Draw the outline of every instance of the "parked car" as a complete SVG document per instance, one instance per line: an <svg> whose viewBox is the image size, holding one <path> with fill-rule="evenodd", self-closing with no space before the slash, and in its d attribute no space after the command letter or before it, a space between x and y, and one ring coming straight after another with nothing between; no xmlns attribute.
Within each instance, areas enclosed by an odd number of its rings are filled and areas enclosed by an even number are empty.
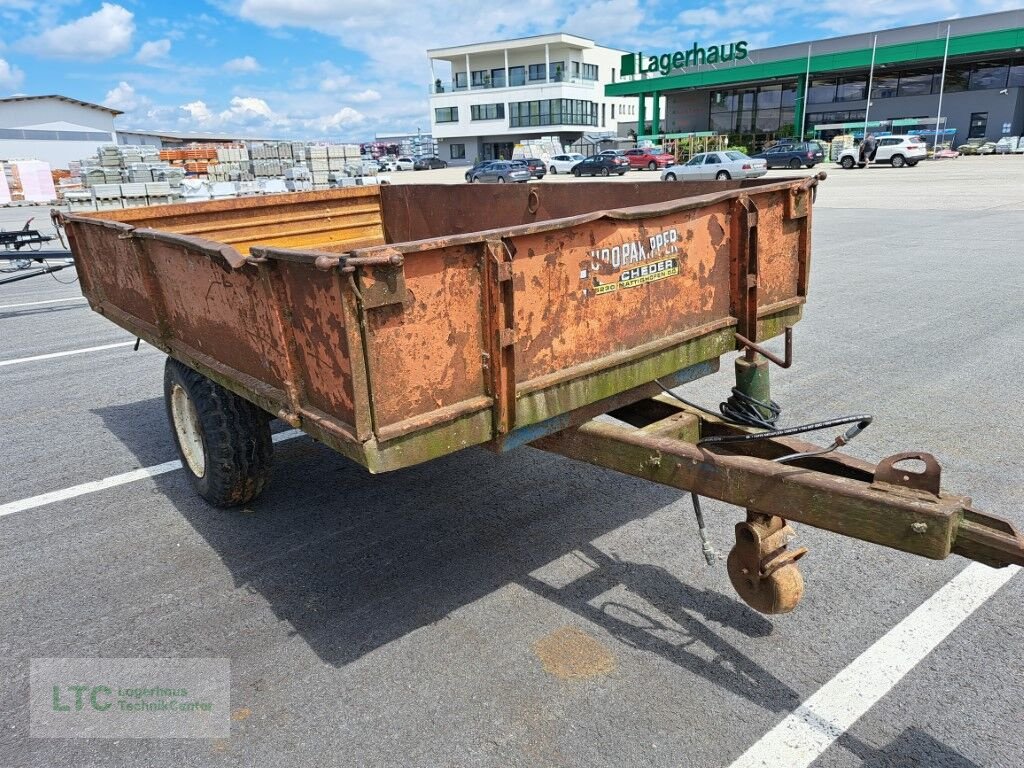
<svg viewBox="0 0 1024 768"><path fill-rule="evenodd" d="M639 148L627 150L624 153L632 169L647 169L653 171L659 168L664 168L675 163L675 155L665 152L661 147L651 147L649 148Z"/></svg>
<svg viewBox="0 0 1024 768"><path fill-rule="evenodd" d="M584 175L594 176L599 175L607 177L613 173L623 176L629 169L629 161L621 155L613 155L599 154L588 157L574 166L572 170L573 175L577 177Z"/></svg>
<svg viewBox="0 0 1024 768"><path fill-rule="evenodd" d="M684 164L671 165L662 172L661 181L671 181L749 179L761 177L767 173L767 162L763 159L755 159L735 150L701 153L693 156Z"/></svg>
<svg viewBox="0 0 1024 768"><path fill-rule="evenodd" d="M872 157L864 161L860 160L860 146L842 150L837 161L844 169L851 169L855 167L863 168L870 162L878 164L889 164L897 168L906 166L913 167L921 160L927 158L927 144L920 136L883 136L877 139L877 145Z"/></svg>
<svg viewBox="0 0 1024 768"><path fill-rule="evenodd" d="M549 172L553 175L560 173L570 173L574 166L585 159L584 155L577 153L554 155L549 161Z"/></svg>
<svg viewBox="0 0 1024 768"><path fill-rule="evenodd" d="M515 164L511 161L492 161L483 168L475 172L470 178L470 182L495 183L525 183L533 177L525 164Z"/></svg>
<svg viewBox="0 0 1024 768"><path fill-rule="evenodd" d="M394 171L413 170L414 161L411 157L403 156L397 157L388 155L379 159L383 170Z"/></svg>
<svg viewBox="0 0 1024 768"><path fill-rule="evenodd" d="M418 158L414 163L413 170L427 170L443 168L447 168L447 163L436 156Z"/></svg>
<svg viewBox="0 0 1024 768"><path fill-rule="evenodd" d="M477 163L467 170L465 174L465 178L467 182L473 182L473 177L477 172L482 170L492 163L497 161L491 160L485 160Z"/></svg>
<svg viewBox="0 0 1024 768"><path fill-rule="evenodd" d="M604 156L624 156L626 150L620 149L606 149L597 154Z"/></svg>
<svg viewBox="0 0 1024 768"><path fill-rule="evenodd" d="M803 166L810 168L825 160L826 155L821 146L818 142L791 142L778 144L763 152L753 155L751 159L762 159L766 161L768 168L783 168L797 169Z"/></svg>
<svg viewBox="0 0 1024 768"><path fill-rule="evenodd" d="M543 161L538 158L527 158L525 162L533 178L542 179L545 175L547 170Z"/></svg>

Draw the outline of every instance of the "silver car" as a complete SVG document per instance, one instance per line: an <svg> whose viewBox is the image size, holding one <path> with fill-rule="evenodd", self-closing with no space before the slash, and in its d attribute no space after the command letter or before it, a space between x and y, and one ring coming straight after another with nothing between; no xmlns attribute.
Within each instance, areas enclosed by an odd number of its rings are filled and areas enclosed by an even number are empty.
<svg viewBox="0 0 1024 768"><path fill-rule="evenodd" d="M662 181L673 181L751 179L763 176L767 173L767 162L762 159L753 159L740 152L732 150L715 151L693 155L685 164L677 164L666 167L660 176Z"/></svg>
<svg viewBox="0 0 1024 768"><path fill-rule="evenodd" d="M468 180L472 183L479 182L505 183L510 182L525 183L531 179L532 175L525 163L515 164L509 161L497 161L489 164L473 173Z"/></svg>

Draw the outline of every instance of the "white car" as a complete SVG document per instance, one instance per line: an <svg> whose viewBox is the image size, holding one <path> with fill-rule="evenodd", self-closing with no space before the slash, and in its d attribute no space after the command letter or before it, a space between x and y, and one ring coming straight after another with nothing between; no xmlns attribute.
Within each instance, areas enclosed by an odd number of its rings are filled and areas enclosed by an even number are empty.
<svg viewBox="0 0 1024 768"><path fill-rule="evenodd" d="M398 157L387 156L380 158L381 170L396 171L413 170L414 162L411 157L404 156Z"/></svg>
<svg viewBox="0 0 1024 768"><path fill-rule="evenodd" d="M584 155L577 153L553 155L548 162L549 172L553 175L560 173L571 173L573 167L585 159Z"/></svg>
<svg viewBox="0 0 1024 768"><path fill-rule="evenodd" d="M673 164L664 169L661 175L661 181L684 181L746 179L758 178L767 174L767 161L763 159L754 159L740 152L732 150L702 153L695 155L684 164Z"/></svg>
<svg viewBox="0 0 1024 768"><path fill-rule="evenodd" d="M909 136L883 136L877 139L877 146L874 157L873 162L877 164L890 164L895 168L915 166L919 161L927 157L927 144L921 137L914 135ZM842 151L837 161L844 169L851 169L855 167L863 168L867 163L860 160L859 146Z"/></svg>

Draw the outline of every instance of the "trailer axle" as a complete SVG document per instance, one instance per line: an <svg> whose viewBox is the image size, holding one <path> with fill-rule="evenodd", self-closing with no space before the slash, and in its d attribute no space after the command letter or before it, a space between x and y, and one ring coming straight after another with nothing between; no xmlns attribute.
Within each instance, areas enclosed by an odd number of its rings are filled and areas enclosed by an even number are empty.
<svg viewBox="0 0 1024 768"><path fill-rule="evenodd" d="M757 610L768 613L790 611L800 599L802 584L795 563L804 552L786 552L785 544L791 534L787 519L932 559L943 559L954 553L991 566L1024 565L1024 539L1008 520L972 509L970 498L939 490L940 467L929 453L898 454L875 465L836 452L779 463L778 458L797 453L821 451L823 447L790 438L696 445L702 437L752 432L691 409L663 395L610 412L622 424L595 420L532 442L534 447L746 508L749 520L737 526L738 543L730 555L730 576L742 598ZM924 462L924 471L914 471L905 465L909 461Z"/></svg>

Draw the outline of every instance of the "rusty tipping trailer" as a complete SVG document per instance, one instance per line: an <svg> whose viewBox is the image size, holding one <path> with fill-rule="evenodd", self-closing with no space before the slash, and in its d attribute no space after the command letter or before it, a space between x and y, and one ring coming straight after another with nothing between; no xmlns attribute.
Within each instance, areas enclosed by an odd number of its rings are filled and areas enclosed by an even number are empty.
<svg viewBox="0 0 1024 768"><path fill-rule="evenodd" d="M747 509L727 564L731 579L743 599L761 612L786 612L798 603L804 587L796 562L806 550L787 550L792 520L937 560L954 553L997 567L1024 563L1024 541L1008 521L975 510L968 498L940 490L940 466L929 453L900 454L873 466L836 451L871 420L855 416L827 448L773 431L767 360L758 342L785 334L788 348L808 292L812 203L819 177L758 181L370 187L65 216L83 290L93 309L168 354L164 396L173 433L192 485L211 503L226 507L251 501L270 475L270 416L278 417L375 472L395 470L478 444L503 452L525 444L685 490ZM690 406L665 391L717 371L721 354L740 349L733 401L752 418L726 418ZM923 462L923 472L910 470L907 459Z"/></svg>

